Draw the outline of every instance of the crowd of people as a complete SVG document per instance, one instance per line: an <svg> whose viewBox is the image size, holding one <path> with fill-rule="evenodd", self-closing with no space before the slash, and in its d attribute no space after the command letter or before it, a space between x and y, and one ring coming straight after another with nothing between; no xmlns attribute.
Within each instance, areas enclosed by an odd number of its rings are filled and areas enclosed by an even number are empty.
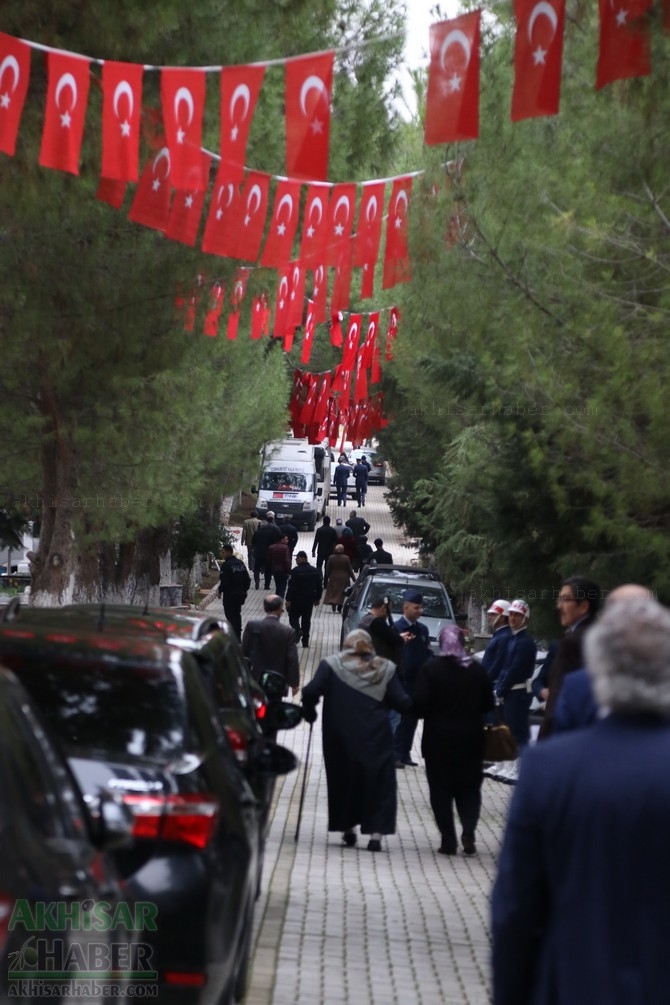
<svg viewBox="0 0 670 1005"><path fill-rule="evenodd" d="M339 651L323 658L301 695L304 719L313 724L322 702L322 740L328 799L328 830L340 832L345 849L366 835L368 851L381 852L384 837L396 832L398 770L416 766L411 754L418 721L423 720L421 743L431 808L439 836L438 854L452 855L477 855L476 834L482 803L484 725L497 709L515 739L521 756L492 894L493 998L495 1005L563 1005L591 1001L655 1003L664 999L664 946L670 933L665 905L666 880L670 880L665 841L670 821L670 786L666 778L670 744L670 613L646 587L630 583L606 593L588 577L574 576L562 581L555 600L562 636L550 649L541 672L536 674L537 646L529 631L531 612L527 600L496 598L487 610L491 636L480 663L466 653L458 624L445 625L433 646L422 622L422 595L411 587L403 593L403 616L393 619L387 598L377 599ZM325 522L314 537L312 566L305 551L297 552L293 566L290 528L277 527L274 542L263 523L245 535L257 587L261 574L275 577L276 593L264 598L265 619L246 624L241 643L256 676L270 668L285 674L287 690L297 696L300 686L297 645L309 646L312 609L322 601L340 611L344 592L363 562L359 544L371 528L355 511L346 524ZM220 576L225 611L237 630L237 598L244 590L244 565L227 548ZM544 703L545 715L535 743L530 741L529 714L533 693ZM280 541L289 558L273 565L266 555ZM356 541L357 553L345 548L343 537ZM391 559L378 538L375 551ZM286 607L290 624L279 621Z"/></svg>

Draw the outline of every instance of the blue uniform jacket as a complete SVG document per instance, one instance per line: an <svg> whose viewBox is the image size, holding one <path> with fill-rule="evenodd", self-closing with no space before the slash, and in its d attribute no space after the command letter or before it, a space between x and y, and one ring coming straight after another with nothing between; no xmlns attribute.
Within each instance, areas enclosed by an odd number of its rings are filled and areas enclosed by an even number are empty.
<svg viewBox="0 0 670 1005"><path fill-rule="evenodd" d="M495 631L486 648L482 660L482 665L486 671L490 681L494 683L497 679L504 665L509 641L512 637L511 630L507 624Z"/></svg>
<svg viewBox="0 0 670 1005"><path fill-rule="evenodd" d="M402 662L405 684L411 688L421 666L433 655L430 646L430 635L427 626L419 621L412 623L402 616L394 622L394 626L399 633L408 632L414 633L414 638L407 642L403 642L402 657Z"/></svg>
<svg viewBox="0 0 670 1005"><path fill-rule="evenodd" d="M523 683L533 675L536 661L537 647L534 639L528 635L525 628L516 634L512 634L508 644L505 661L496 683L495 690L496 695L503 698L507 695L513 686Z"/></svg>
<svg viewBox="0 0 670 1005"><path fill-rule="evenodd" d="M589 675L585 669L580 669L569 674L565 677L557 699L554 715L553 732L557 733L585 727L596 721L598 714Z"/></svg>

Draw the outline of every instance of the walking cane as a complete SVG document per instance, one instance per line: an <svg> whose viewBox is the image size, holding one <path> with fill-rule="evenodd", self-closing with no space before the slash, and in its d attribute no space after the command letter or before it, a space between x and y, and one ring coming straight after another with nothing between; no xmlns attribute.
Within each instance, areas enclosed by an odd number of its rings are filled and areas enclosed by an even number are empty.
<svg viewBox="0 0 670 1005"><path fill-rule="evenodd" d="M297 824L294 841L298 842L303 810L306 787L309 759L311 747L314 722L310 723L308 740L305 758L303 778L300 799Z"/></svg>

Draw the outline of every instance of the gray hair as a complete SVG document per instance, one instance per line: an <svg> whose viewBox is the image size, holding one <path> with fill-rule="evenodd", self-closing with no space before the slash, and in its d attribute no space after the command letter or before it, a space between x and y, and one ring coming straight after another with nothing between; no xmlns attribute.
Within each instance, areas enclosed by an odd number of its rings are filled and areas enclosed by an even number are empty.
<svg viewBox="0 0 670 1005"><path fill-rule="evenodd" d="M371 636L368 632L363 629L356 629L347 634L344 640L343 648L354 652L359 655L367 653L374 655L375 651Z"/></svg>
<svg viewBox="0 0 670 1005"><path fill-rule="evenodd" d="M620 603L606 606L604 612L595 625L586 632L584 640L585 661L591 678L597 703L607 710L627 715L650 713L662 716L670 716L670 611L654 600L631 600L623 612Z"/></svg>

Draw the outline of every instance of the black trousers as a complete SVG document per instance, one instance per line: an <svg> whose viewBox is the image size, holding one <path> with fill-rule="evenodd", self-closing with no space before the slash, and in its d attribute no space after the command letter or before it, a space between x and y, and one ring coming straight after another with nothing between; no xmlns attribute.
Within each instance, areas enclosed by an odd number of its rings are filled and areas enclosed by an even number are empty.
<svg viewBox="0 0 670 1005"><path fill-rule="evenodd" d="M226 597L224 593L223 602L223 607L225 616L233 629L238 639L241 640L242 632L242 628L241 611L243 603L243 598L239 597Z"/></svg>
<svg viewBox="0 0 670 1005"><path fill-rule="evenodd" d="M298 635L304 647L309 642L312 615L314 605L310 602L303 602L291 601L291 605L289 613L289 622L291 626Z"/></svg>
<svg viewBox="0 0 670 1005"><path fill-rule="evenodd" d="M438 829L441 835L442 847L452 852L456 852L457 840L454 819L454 803L464 837L474 839L481 808L481 784L471 785L463 784L447 777L442 764L426 759L426 770L431 806Z"/></svg>

